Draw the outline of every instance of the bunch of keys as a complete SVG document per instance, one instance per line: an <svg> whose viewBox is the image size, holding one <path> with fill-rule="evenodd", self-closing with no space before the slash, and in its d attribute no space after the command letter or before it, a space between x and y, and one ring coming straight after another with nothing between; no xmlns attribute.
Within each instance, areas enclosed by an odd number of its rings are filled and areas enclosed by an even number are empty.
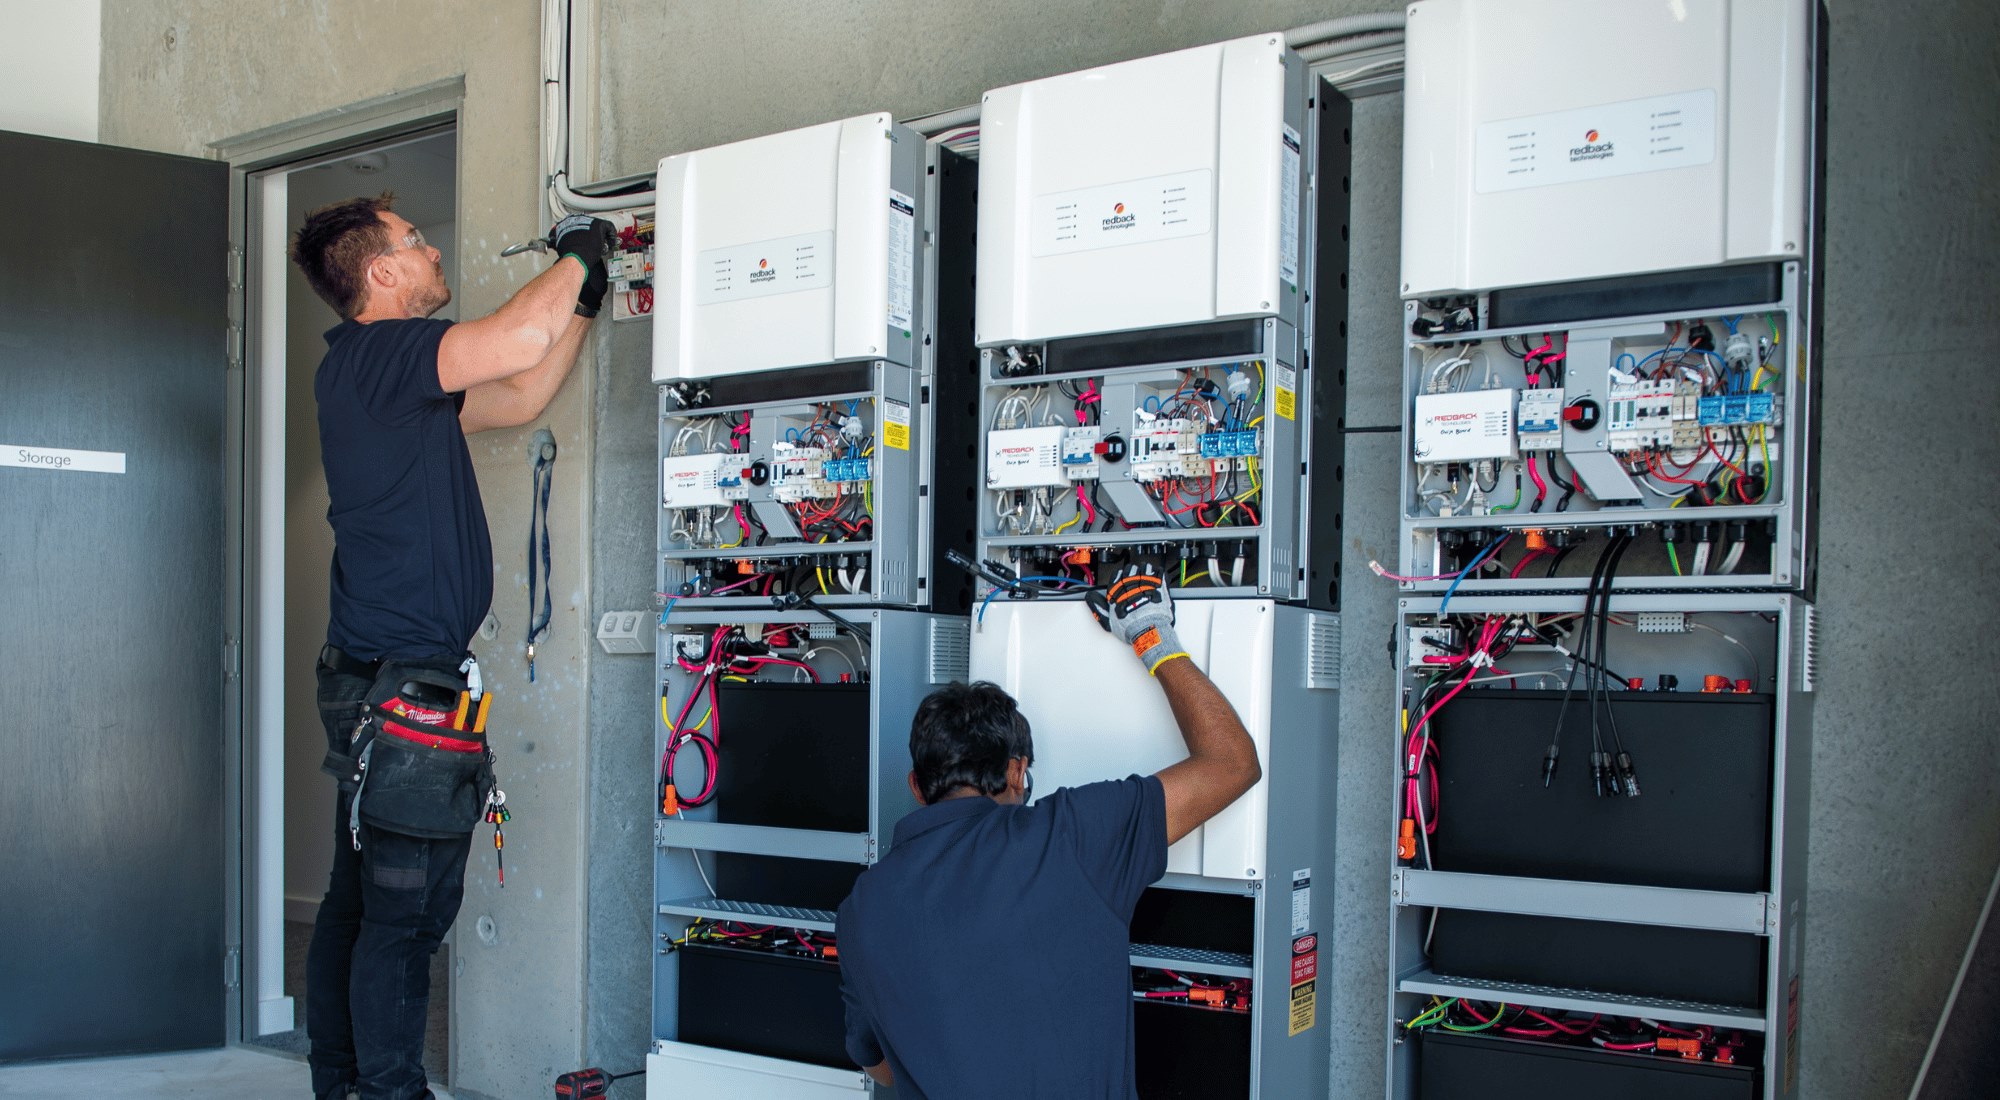
<svg viewBox="0 0 2000 1100"><path fill-rule="evenodd" d="M496 852L496 865L498 885L504 889L504 833L501 827L512 818L505 806L506 796L504 791L496 787L489 795L484 816L486 821L494 826L494 845Z"/></svg>

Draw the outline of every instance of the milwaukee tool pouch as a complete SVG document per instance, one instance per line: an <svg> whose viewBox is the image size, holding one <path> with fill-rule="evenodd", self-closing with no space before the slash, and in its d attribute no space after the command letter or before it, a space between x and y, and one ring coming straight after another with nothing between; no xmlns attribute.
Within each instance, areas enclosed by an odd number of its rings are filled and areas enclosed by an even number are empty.
<svg viewBox="0 0 2000 1100"><path fill-rule="evenodd" d="M487 800L495 786L492 754L484 733L473 730L475 707L462 714L458 705L468 681L453 672L388 662L361 705L362 721L356 736L355 789L348 826L358 851L361 824L414 837L444 839L468 835L483 819Z"/></svg>

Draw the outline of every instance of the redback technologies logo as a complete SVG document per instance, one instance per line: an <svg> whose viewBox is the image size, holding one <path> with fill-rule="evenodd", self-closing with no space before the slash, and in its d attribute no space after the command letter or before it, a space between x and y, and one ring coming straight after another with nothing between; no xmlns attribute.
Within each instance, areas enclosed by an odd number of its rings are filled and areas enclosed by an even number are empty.
<svg viewBox="0 0 2000 1100"><path fill-rule="evenodd" d="M1614 144L1608 140L1601 140L1600 131L1593 128L1586 131L1583 144L1569 149L1569 159L1571 163L1610 159L1614 154Z"/></svg>
<svg viewBox="0 0 2000 1100"><path fill-rule="evenodd" d="M1134 214L1126 213L1126 206L1121 202L1116 202L1113 207L1111 215L1102 220L1102 229L1107 231L1131 228L1134 224L1136 219Z"/></svg>
<svg viewBox="0 0 2000 1100"><path fill-rule="evenodd" d="M759 268L762 269L769 268L768 259L760 259L759 264ZM1595 131L1592 132L1594 138Z"/></svg>
<svg viewBox="0 0 2000 1100"><path fill-rule="evenodd" d="M756 270L749 273L749 281L753 284L767 283L775 280L776 272L770 266L768 258L760 258Z"/></svg>

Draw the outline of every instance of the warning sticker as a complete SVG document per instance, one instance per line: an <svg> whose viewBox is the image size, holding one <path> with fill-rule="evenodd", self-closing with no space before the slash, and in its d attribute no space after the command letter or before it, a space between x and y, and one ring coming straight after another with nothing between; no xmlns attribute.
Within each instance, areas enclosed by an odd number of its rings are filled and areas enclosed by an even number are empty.
<svg viewBox="0 0 2000 1100"><path fill-rule="evenodd" d="M1316 1016L1317 936L1309 933L1294 938L1292 944L1288 1025L1288 1036L1296 1036L1314 1027Z"/></svg>
<svg viewBox="0 0 2000 1100"><path fill-rule="evenodd" d="M1284 128L1281 149L1281 238L1280 273L1283 280L1294 287L1298 285L1299 251L1299 223L1301 160L1301 140L1298 131L1288 124Z"/></svg>
<svg viewBox="0 0 2000 1100"><path fill-rule="evenodd" d="M883 406L882 442L885 446L906 451L910 449L911 408L909 404L891 399L884 399Z"/></svg>
<svg viewBox="0 0 2000 1100"><path fill-rule="evenodd" d="M1274 408L1277 415L1286 420L1296 420L1296 371L1293 367L1281 364L1275 369Z"/></svg>
<svg viewBox="0 0 2000 1100"><path fill-rule="evenodd" d="M888 257L889 267L887 323L890 328L901 330L907 335L912 327L916 244L914 199L910 196L892 189L889 193Z"/></svg>
<svg viewBox="0 0 2000 1100"><path fill-rule="evenodd" d="M1311 868L1294 871L1292 879L1291 922L1291 935L1298 936L1306 934L1310 927L1311 885Z"/></svg>

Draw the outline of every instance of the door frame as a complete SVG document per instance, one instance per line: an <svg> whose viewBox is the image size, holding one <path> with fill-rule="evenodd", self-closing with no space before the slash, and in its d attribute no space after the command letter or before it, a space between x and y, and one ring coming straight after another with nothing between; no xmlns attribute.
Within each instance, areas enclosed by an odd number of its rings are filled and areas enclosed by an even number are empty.
<svg viewBox="0 0 2000 1100"><path fill-rule="evenodd" d="M285 215L274 226L265 217L267 187L280 186L289 170L334 154L449 129L461 132L465 80L460 75L209 144L211 155L229 164L229 367L225 432L224 772L229 828L225 856L225 944L231 958L225 1037L230 1044L292 1028L294 1005L284 994L284 781L283 675L284 385L270 385L269 366L283 372Z"/></svg>

